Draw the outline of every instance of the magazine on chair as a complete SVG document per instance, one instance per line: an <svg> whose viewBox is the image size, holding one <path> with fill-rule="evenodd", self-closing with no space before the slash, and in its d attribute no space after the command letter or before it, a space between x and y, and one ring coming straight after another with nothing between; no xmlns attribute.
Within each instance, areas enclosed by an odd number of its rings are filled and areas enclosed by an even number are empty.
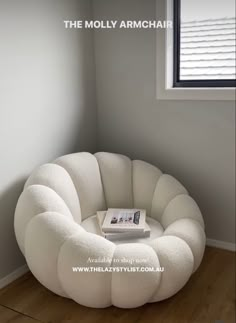
<svg viewBox="0 0 236 323"><path fill-rule="evenodd" d="M145 238L150 237L150 231L151 231L149 226L146 222L144 231L135 231L119 232L115 232L111 233L103 232L102 227L103 222L106 216L106 212L108 211L98 211L97 214L97 219L98 223L101 233L102 236L111 241L122 240L131 239Z"/></svg>
<svg viewBox="0 0 236 323"><path fill-rule="evenodd" d="M121 209L109 208L107 212L106 213L102 226L102 231L107 233L110 232L142 232L145 230L146 216L146 212L145 210L137 209Z"/></svg>

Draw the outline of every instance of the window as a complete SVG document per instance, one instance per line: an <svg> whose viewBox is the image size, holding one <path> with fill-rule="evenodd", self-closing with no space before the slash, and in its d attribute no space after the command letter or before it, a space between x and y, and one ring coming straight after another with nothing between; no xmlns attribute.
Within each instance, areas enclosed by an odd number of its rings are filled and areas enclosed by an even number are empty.
<svg viewBox="0 0 236 323"><path fill-rule="evenodd" d="M236 47L235 30L236 26L235 13L235 0L174 0L174 27L173 80L173 86L178 88L181 87L234 87L236 84L235 80L236 76Z"/></svg>

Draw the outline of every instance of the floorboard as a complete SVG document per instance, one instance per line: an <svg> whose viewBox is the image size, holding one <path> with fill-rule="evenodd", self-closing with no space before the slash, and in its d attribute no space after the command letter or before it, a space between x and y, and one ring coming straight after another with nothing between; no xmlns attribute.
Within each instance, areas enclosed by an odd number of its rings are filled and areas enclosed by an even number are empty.
<svg viewBox="0 0 236 323"><path fill-rule="evenodd" d="M3 323L8 323L12 322L17 323L40 323L40 321L34 319L17 312L5 307L1 305L0 306L0 322Z"/></svg>

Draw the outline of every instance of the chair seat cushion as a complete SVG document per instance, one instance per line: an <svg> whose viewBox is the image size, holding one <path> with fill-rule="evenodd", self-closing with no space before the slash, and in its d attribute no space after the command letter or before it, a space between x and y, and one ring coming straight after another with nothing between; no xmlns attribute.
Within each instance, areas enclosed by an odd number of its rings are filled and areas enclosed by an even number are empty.
<svg viewBox="0 0 236 323"><path fill-rule="evenodd" d="M149 226L151 230L151 232L150 237L142 238L133 238L124 240L124 239L118 240L120 239L113 241L117 245L124 243L142 243L147 244L152 240L159 237L163 234L164 230L161 224L156 220L151 218L152 217L148 217L147 216L146 221ZM96 215L94 215L82 221L81 225L85 230L91 233L97 234L97 235L101 236L101 232L98 224Z"/></svg>

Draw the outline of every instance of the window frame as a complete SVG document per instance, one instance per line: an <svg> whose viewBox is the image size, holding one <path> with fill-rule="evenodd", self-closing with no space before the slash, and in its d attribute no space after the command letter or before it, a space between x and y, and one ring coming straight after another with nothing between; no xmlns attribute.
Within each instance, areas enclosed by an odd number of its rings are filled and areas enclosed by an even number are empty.
<svg viewBox="0 0 236 323"><path fill-rule="evenodd" d="M227 88L236 86L236 79L229 80L231 79L224 79L214 80L210 79L202 80L180 80L180 39L181 17L181 0L173 0L173 30L173 68L173 87L176 88L222 88L227 87Z"/></svg>

